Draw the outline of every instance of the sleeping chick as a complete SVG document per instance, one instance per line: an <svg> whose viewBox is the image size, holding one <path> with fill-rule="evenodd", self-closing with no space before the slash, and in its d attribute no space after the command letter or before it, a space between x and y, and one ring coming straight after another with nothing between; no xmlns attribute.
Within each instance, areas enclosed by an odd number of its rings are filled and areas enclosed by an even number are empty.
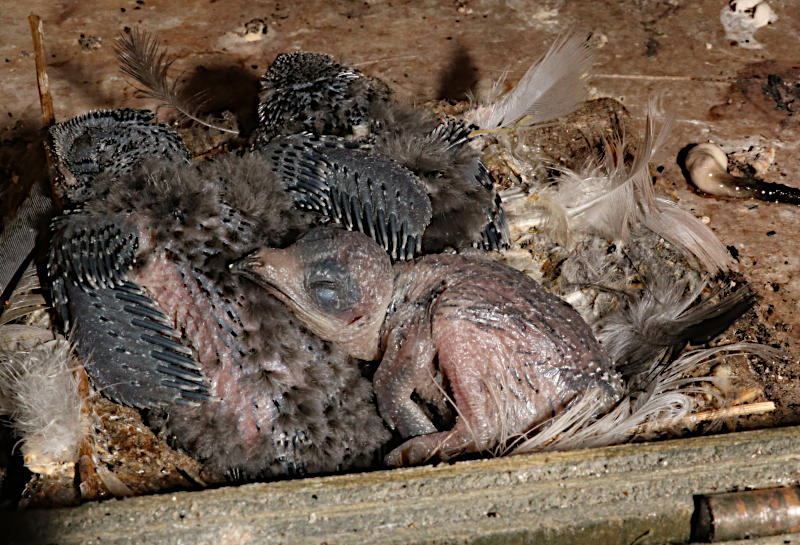
<svg viewBox="0 0 800 545"><path fill-rule="evenodd" d="M281 246L309 228L311 218L295 209L260 157L252 155L221 157L213 163L187 164L182 141L164 126L152 124L146 114L98 112L52 128L51 141L62 175L57 184L70 208L55 220L49 268L56 306L97 389L116 402L150 411L151 423L166 430L178 444L205 464L212 479L260 477L328 472L369 465L376 451L389 437L375 409L369 384L349 355L310 332L288 314L282 304L246 278L229 274L227 263L263 243ZM128 146L133 134L143 135L134 149Z"/></svg>
<svg viewBox="0 0 800 545"><path fill-rule="evenodd" d="M509 247L508 224L492 178L473 143L472 129L507 130L518 124L536 124L555 119L574 110L587 94L583 79L592 66L592 53L582 37L566 35L556 40L545 55L531 66L512 91L473 106L460 119L443 119L423 110L392 99L388 87L354 69L335 62L330 56L311 53L280 54L263 78L259 105L261 140L256 146L272 158L275 170L300 204L330 217L334 222L367 233L398 260L419 253L439 252L448 247L476 247L493 250ZM341 138L363 153L385 157L408 171L405 177L394 177L393 184L386 184L386 195L399 188L401 194L409 194L408 187L422 188L430 200L430 219L407 224L408 232L399 232L388 222L392 211L384 210L385 219L379 217L382 207L368 198L375 192L354 190L353 178L360 177L376 182L376 170L355 160L342 161L345 152L337 151L338 157L325 151ZM399 252L393 252L389 244L374 235L383 223L387 232L401 240ZM315 141L322 137L324 146Z"/></svg>
<svg viewBox="0 0 800 545"><path fill-rule="evenodd" d="M454 119L443 120L429 112L392 100L387 86L355 70L337 63L328 55L303 52L279 55L263 78L259 109L261 128L254 147L272 160L273 168L300 206L313 210L348 228L367 233L396 259L407 259L416 253L440 251L446 247L474 246L496 250L508 245L508 227L492 177L471 145L470 131L465 124ZM394 211L397 202L407 201L412 194L417 212L411 217Z"/></svg>
<svg viewBox="0 0 800 545"><path fill-rule="evenodd" d="M381 361L373 380L379 410L385 421L408 440L389 454L386 460L391 465L418 464L436 455L444 459L463 453L487 451L529 431L532 427L563 411L580 393L592 389L602 392L601 410L611 407L623 391L622 381L584 321L569 305L547 292L527 276L508 267L485 259L451 255L428 255L413 263L391 264L386 254L363 234L319 227L287 249L261 249L238 262L234 268L260 283L284 302L309 329L324 339L329 339L356 358ZM448 391L458 415L451 429L437 429L429 415L430 406L442 414L448 403Z"/></svg>

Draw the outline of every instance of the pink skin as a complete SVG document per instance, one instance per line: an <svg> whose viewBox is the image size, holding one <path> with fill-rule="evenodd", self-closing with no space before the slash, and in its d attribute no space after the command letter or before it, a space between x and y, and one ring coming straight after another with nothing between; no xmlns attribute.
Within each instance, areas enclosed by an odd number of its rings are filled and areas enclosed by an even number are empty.
<svg viewBox="0 0 800 545"><path fill-rule="evenodd" d="M521 273L492 261L452 255L431 255L411 263L398 264L381 275L364 271L364 263L348 263L348 247L376 247L368 253L370 260L388 263L388 257L368 238L360 234L332 230L326 250L341 261L362 286L394 285L390 302L381 297L359 301L359 312L382 324L377 337L360 339L367 346L377 341L384 352L373 381L379 411L386 422L408 440L386 456L388 465L414 465L436 456L445 459L466 453L500 449L559 412L582 392L598 386L606 393L609 407L619 395L622 384L588 326L572 308ZM301 278L309 257L319 254L301 241L286 250L272 250L262 255L270 262L269 252L280 252L282 264L292 263L282 274ZM266 285L280 293L290 308L310 305L301 290L282 291L281 279L265 278L271 268L263 260L249 270ZM438 430L424 409L412 399L412 393L434 407L444 407L449 396L458 414L451 429ZM333 316L315 319L317 335L334 342L342 335L342 324Z"/></svg>
<svg viewBox="0 0 800 545"><path fill-rule="evenodd" d="M220 399L236 399L249 398L253 393L244 391L243 382L237 379L237 368L228 345L215 321L209 317L219 315L219 320L225 321L230 328L239 328L224 313L216 313L206 297L197 295L202 291L188 268L181 275L176 265L167 258L163 250L152 252L156 245L147 235L152 235L140 218L140 252L150 254L146 266L134 272L133 281L149 287L149 295L169 316L173 328L182 332L187 339L192 339L192 346L200 363L211 380L211 390L215 400L209 401L218 405ZM276 412L273 405L264 403L258 411L236 411L238 430L246 447L256 445L260 434L259 428L275 418ZM251 324L243 323L245 330ZM265 367L271 362L264 362Z"/></svg>

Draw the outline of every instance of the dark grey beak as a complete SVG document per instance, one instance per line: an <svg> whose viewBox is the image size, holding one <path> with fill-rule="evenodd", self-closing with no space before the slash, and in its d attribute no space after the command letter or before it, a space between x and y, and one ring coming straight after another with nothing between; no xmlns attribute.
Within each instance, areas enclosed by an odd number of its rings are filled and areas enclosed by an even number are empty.
<svg viewBox="0 0 800 545"><path fill-rule="evenodd" d="M255 250L231 262L228 265L228 270L235 274L240 274L252 277L254 274L253 267L260 263L256 255L259 250Z"/></svg>

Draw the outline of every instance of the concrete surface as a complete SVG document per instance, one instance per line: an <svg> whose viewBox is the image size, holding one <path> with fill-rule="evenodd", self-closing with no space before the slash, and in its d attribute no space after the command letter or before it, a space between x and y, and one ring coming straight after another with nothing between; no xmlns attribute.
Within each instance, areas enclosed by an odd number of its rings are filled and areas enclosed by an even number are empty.
<svg viewBox="0 0 800 545"><path fill-rule="evenodd" d="M695 495L794 484L800 479L800 428L785 428L573 452L523 456L399 470L241 486L87 504L77 508L0 514L7 544L169 544L328 543L422 544L503 543L616 544L679 543L689 541Z"/></svg>

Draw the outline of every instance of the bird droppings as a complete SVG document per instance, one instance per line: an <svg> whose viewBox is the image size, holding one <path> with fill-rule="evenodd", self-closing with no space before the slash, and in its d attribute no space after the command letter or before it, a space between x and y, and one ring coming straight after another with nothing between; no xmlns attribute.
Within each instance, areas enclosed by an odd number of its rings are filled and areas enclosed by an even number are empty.
<svg viewBox="0 0 800 545"><path fill-rule="evenodd" d="M728 158L720 147L712 143L701 143L690 147L685 155L684 164L689 179L695 187L703 192L713 195L738 198L752 198L777 203L800 204L800 189L793 186L772 182L766 182L756 175L757 167L746 164L738 170L743 172L739 175L730 173ZM762 157L758 155L756 160ZM762 171L765 168L760 165ZM766 160L771 163L771 159Z"/></svg>
<svg viewBox="0 0 800 545"><path fill-rule="evenodd" d="M238 33L246 42L260 41L268 34L268 27L267 22L262 19L253 19L244 24L244 29Z"/></svg>
<svg viewBox="0 0 800 545"><path fill-rule="evenodd" d="M754 38L755 32L760 28L778 21L778 17L767 2L748 0L731 0L728 6L723 7L720 13L720 21L726 33L726 38L730 39L732 45L741 47L745 49L762 49L763 45Z"/></svg>
<svg viewBox="0 0 800 545"><path fill-rule="evenodd" d="M100 49L102 46L102 38L98 36L88 36L82 33L78 41L80 46L83 51L92 51Z"/></svg>

